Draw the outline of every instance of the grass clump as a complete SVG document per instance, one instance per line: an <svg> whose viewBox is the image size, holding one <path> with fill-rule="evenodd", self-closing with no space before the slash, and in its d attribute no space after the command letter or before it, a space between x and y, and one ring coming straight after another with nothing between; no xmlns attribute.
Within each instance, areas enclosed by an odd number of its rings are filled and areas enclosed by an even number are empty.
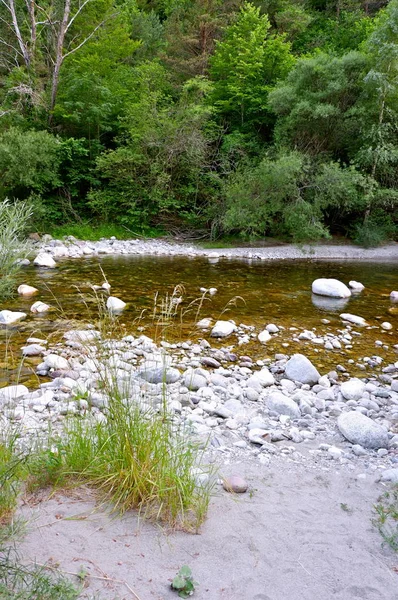
<svg viewBox="0 0 398 600"><path fill-rule="evenodd" d="M373 521L380 533L385 543L389 545L395 552L398 552L398 484L392 490L384 493L379 499L379 503L374 507L376 515Z"/></svg>
<svg viewBox="0 0 398 600"><path fill-rule="evenodd" d="M83 222L79 223L70 223L63 225L55 226L51 227L48 231L53 237L59 239L70 235L82 240L94 241L98 241L103 238L108 238L115 237L120 240L130 239L136 237L155 237L165 234L161 230L153 228L142 228L141 224L133 225L129 228L117 224L105 223L93 224L89 222Z"/></svg>
<svg viewBox="0 0 398 600"><path fill-rule="evenodd" d="M24 469L26 461L26 457L17 449L17 434L6 431L0 436L0 526L4 526L9 520L16 506L18 494L20 490L21 481L24 477Z"/></svg>
<svg viewBox="0 0 398 600"><path fill-rule="evenodd" d="M136 509L147 518L161 521L171 526L197 531L206 516L211 491L204 485L198 485L195 476L195 470L200 462L202 450L177 428L165 409L158 413L151 409L144 409L130 400L125 400L114 394L110 398L107 418L98 422L72 419L64 437L49 449L42 451L32 463L30 485L53 485L58 486L87 484L96 489L103 500L111 502L115 510L123 513L130 509Z"/></svg>
<svg viewBox="0 0 398 600"><path fill-rule="evenodd" d="M32 212L31 206L24 202L18 202L12 203L7 199L0 202L0 298L3 299L9 297L13 294L17 274L20 268L18 260L26 257L28 250L27 242L23 240L23 234Z"/></svg>

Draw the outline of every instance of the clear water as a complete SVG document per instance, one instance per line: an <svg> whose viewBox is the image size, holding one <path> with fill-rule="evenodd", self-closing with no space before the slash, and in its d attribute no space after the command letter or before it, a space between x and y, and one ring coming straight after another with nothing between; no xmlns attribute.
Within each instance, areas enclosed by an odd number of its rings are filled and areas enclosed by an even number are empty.
<svg viewBox="0 0 398 600"><path fill-rule="evenodd" d="M360 330L363 334L355 343L353 349L340 356L338 352L326 352L309 343L299 347L322 368L331 367L339 363L346 364L348 358L358 359L376 354L391 362L398 359L392 346L398 343L398 306L391 303L389 297L391 290L398 290L398 263L298 261L271 261L222 259L214 263L205 258L137 256L106 256L101 258L61 261L56 269L50 270L27 267L21 275L20 281L37 287L40 293L33 298L16 297L0 307L27 312L29 318L14 327L0 330L0 366L4 366L5 349L17 359L20 355L19 349L30 335L41 336L55 335L73 325L69 321L91 321L98 317L98 304L90 286L104 282L101 268L112 287L111 293L129 303L119 320L127 332L136 332L139 326L146 335L159 339L162 335L171 342L179 338L197 340L201 334L195 328L200 287L217 287L217 294L203 301L199 316L229 319L259 328L272 322L288 329L265 346L254 343L234 348L238 354L261 358L283 351L290 352L298 351L298 345L291 341L290 327L316 329L317 333L335 332L343 326L338 313L349 312L366 318L373 329ZM361 281L365 286L365 290L346 301L335 302L311 294L311 282L318 277L334 277L346 283L351 280ZM179 284L184 288L183 298L172 326L165 329L153 315L155 295L158 315L164 298L172 294L174 287ZM49 314L35 316L29 313L30 306L37 298L55 307ZM390 321L394 330L388 333L379 330L381 321ZM388 345L388 350L379 349L373 344L378 338ZM228 338L222 345L232 345L236 339ZM320 323L325 317L331 321L328 326ZM282 342L291 343L288 349L281 347ZM9 372L2 380L11 378Z"/></svg>

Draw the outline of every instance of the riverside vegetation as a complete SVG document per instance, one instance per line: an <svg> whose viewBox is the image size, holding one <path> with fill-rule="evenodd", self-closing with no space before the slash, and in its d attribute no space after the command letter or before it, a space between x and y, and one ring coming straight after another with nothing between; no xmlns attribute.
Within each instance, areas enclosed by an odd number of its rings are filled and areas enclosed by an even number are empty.
<svg viewBox="0 0 398 600"><path fill-rule="evenodd" d="M398 161L397 37L398 1L324 0L164 0L45 0L41 3L1 0L0 5L0 200L17 198L30 202L34 219L30 227L40 231L53 230L57 222L87 232L95 222L113 232L155 233L164 230L185 234L198 229L201 235L276 236L301 242L340 233L369 246L397 236Z"/></svg>

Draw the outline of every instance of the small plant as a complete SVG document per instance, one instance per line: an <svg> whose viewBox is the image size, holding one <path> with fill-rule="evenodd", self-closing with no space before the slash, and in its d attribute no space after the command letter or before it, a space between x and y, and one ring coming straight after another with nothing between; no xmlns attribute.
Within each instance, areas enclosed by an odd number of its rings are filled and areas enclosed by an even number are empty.
<svg viewBox="0 0 398 600"><path fill-rule="evenodd" d="M395 486L392 490L384 493L379 499L379 503L374 508L377 516L373 520L374 525L377 527L385 543L389 545L395 552L398 552L398 486Z"/></svg>
<svg viewBox="0 0 398 600"><path fill-rule="evenodd" d="M192 572L189 566L183 565L177 574L174 578L171 584L171 588L177 592L179 597L183 598L187 598L193 594L198 583L193 580Z"/></svg>
<svg viewBox="0 0 398 600"><path fill-rule="evenodd" d="M346 503L340 503L340 509L349 514L351 514L353 511L353 509L349 507Z"/></svg>

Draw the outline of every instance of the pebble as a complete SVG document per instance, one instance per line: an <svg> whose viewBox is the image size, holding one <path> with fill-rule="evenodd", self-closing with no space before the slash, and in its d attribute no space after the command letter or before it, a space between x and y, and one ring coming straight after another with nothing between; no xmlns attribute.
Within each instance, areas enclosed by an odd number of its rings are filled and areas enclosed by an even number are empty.
<svg viewBox="0 0 398 600"><path fill-rule="evenodd" d="M222 484L225 491L235 493L241 494L246 492L248 488L248 484L245 479L239 476L235 475L224 479Z"/></svg>

